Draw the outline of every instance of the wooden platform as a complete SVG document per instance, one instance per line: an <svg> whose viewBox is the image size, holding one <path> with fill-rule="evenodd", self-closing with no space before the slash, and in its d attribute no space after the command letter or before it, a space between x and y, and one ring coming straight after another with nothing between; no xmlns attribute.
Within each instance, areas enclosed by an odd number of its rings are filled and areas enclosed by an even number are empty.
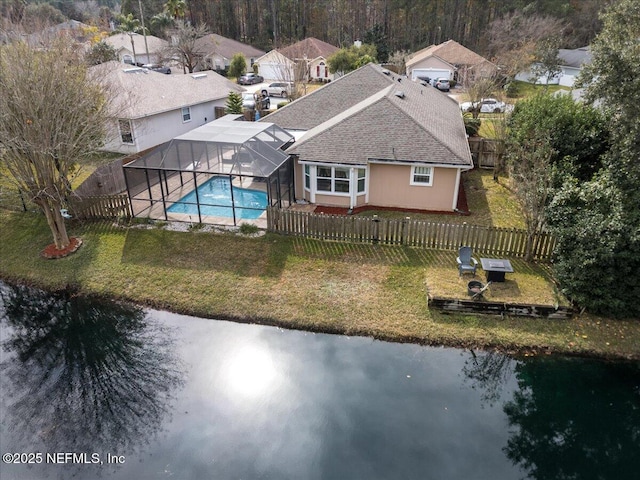
<svg viewBox="0 0 640 480"><path fill-rule="evenodd" d="M450 312L461 313L472 313L498 315L523 316L537 318L560 319L568 319L572 317L575 312L572 307L559 306L512 303L466 300L427 296L427 302L430 307Z"/></svg>

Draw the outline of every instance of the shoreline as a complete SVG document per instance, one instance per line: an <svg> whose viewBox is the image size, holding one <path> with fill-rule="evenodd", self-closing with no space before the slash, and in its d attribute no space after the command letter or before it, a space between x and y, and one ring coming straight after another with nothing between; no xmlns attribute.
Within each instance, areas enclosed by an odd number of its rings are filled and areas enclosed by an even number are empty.
<svg viewBox="0 0 640 480"><path fill-rule="evenodd" d="M621 355L614 352L610 354L589 350L560 350L545 346L520 345L516 344L510 345L486 343L480 343L472 341L447 341L447 339L389 335L382 332L377 332L362 330L347 330L339 328L309 327L304 328L294 323L267 317L263 318L255 318L220 314L204 315L196 309L173 309L171 304L164 302L150 301L143 302L122 296L103 295L83 289L81 285L70 285L61 289L50 289L34 281L27 281L0 277L0 282L15 286L19 285L38 289L52 293L72 288L80 294L117 302L125 302L145 308L214 321L226 321L243 324L266 326L290 330L321 334L369 338L378 341L434 347L451 348L470 350L493 351L515 358L521 357L544 356L559 356L590 359L605 361L622 361L631 362L640 361L640 355Z"/></svg>
<svg viewBox="0 0 640 480"><path fill-rule="evenodd" d="M265 325L311 332L358 336L399 343L492 350L522 356L555 354L615 360L640 360L640 320L634 319L620 320L581 314L568 319L548 319L439 312L427 305L427 295L437 287L441 293L460 291L463 285L451 260L452 252L405 247L350 244L270 234L250 237L228 232L173 231L162 228L128 228L109 222L74 222L68 228L70 235L82 238L83 244L78 251L62 259L48 260L39 256L43 247L51 243L49 227L41 216L0 211L2 256L0 275L7 283L28 285L52 292L71 286L83 294L129 302L145 307L204 318ZM510 283L525 294L541 273L539 267L522 264L520 276Z"/></svg>

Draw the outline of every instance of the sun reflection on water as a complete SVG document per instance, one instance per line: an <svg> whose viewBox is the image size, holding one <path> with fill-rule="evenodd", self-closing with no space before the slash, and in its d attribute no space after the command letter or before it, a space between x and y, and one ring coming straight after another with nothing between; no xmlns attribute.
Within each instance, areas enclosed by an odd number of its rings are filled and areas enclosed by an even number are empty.
<svg viewBox="0 0 640 480"><path fill-rule="evenodd" d="M226 362L224 372L225 382L229 388L234 393L246 396L253 396L262 395L276 388L278 381L278 370L271 354L267 349L257 346L244 346L231 353Z"/></svg>

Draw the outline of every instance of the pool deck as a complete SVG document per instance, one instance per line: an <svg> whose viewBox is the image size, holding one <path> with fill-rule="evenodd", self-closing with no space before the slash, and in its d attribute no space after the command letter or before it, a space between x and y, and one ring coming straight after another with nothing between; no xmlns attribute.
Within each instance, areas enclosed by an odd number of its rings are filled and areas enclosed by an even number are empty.
<svg viewBox="0 0 640 480"><path fill-rule="evenodd" d="M165 204L167 208L194 190L195 186L192 174L182 175L177 174L167 178L167 183L153 185L150 190L145 190L138 195L132 198L132 205L134 216L143 217L164 221L177 221L182 222L212 224L226 226L234 226L234 219L229 217L212 216L204 215L199 219L197 214L174 213L167 211L165 217ZM256 190L266 192L266 182L257 181L254 177L244 177L234 176L232 182L233 187ZM236 224L246 223L251 224L263 229L267 229L267 215L265 210L257 219L236 219ZM199 186L216 175L205 173L197 173L196 176ZM170 193L162 200L165 187Z"/></svg>

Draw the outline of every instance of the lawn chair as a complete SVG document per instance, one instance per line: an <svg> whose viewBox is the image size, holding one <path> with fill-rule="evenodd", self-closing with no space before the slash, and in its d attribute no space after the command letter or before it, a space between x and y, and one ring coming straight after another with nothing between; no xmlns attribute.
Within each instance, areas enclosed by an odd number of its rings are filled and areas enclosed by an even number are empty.
<svg viewBox="0 0 640 480"><path fill-rule="evenodd" d="M458 265L459 272L459 276L466 272L471 272L475 276L478 263L476 259L472 257L472 251L471 247L465 246L459 247L459 254L456 260Z"/></svg>

